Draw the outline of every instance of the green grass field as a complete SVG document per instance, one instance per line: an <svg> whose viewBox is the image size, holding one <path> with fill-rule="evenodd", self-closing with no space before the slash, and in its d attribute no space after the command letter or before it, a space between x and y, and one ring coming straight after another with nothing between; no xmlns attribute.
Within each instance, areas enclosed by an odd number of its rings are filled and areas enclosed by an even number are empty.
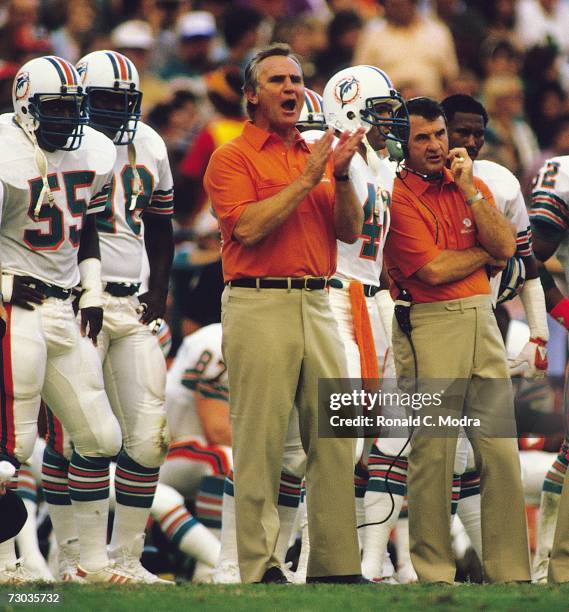
<svg viewBox="0 0 569 612"><path fill-rule="evenodd" d="M324 610L328 611L369 610L422 612L426 610L453 610L562 611L569 610L569 585L560 587L524 585L398 586L277 586L251 585L243 586L199 585L186 584L173 587L129 586L121 587L61 585L20 589L0 587L0 611L36 608L88 612L141 612L221 610L230 612L251 611L305 611ZM9 593L58 593L61 601L58 605L24 604L9 603Z"/></svg>

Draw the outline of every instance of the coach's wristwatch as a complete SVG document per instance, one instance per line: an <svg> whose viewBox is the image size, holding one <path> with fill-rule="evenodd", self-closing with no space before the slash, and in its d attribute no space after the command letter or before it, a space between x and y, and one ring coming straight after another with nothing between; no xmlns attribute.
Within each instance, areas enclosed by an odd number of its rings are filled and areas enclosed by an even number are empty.
<svg viewBox="0 0 569 612"><path fill-rule="evenodd" d="M485 198L484 194L479 190L471 197L466 199L467 206L471 206L475 203Z"/></svg>

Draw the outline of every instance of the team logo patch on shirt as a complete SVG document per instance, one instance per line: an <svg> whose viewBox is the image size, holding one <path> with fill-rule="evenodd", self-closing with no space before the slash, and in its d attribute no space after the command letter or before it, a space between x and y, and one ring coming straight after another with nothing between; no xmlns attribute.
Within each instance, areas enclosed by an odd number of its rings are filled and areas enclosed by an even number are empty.
<svg viewBox="0 0 569 612"><path fill-rule="evenodd" d="M30 83L30 78L28 72L22 72L16 76L14 83L15 91L15 96L17 100L19 100L25 97L29 89Z"/></svg>
<svg viewBox="0 0 569 612"><path fill-rule="evenodd" d="M463 221L464 228L461 230L461 234L465 234L469 233L474 232L473 224L471 219L469 218L464 218Z"/></svg>
<svg viewBox="0 0 569 612"><path fill-rule="evenodd" d="M359 81L354 77L349 76L342 79L337 83L334 89L334 94L336 98L343 106L352 102L358 97L360 90Z"/></svg>

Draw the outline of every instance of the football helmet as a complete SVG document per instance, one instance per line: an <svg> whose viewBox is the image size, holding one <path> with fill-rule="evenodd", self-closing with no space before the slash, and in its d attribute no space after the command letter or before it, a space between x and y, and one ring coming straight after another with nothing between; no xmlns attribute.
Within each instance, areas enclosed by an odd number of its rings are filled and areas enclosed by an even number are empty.
<svg viewBox="0 0 569 612"><path fill-rule="evenodd" d="M354 130L361 127L365 128L366 133L374 126L380 127L386 138L400 142L406 143L408 139L409 119L404 100L394 87L386 73L374 66L361 65L341 70L328 80L323 93L323 103L327 125L341 131ZM386 117L384 113L378 112L378 105L388 105L391 109L391 115Z"/></svg>
<svg viewBox="0 0 569 612"><path fill-rule="evenodd" d="M140 90L140 81L138 72L132 61L120 53L107 50L93 52L81 58L77 64L77 69L87 96L87 110L89 117L89 125L111 137L116 145L132 144L141 115L142 92Z"/></svg>
<svg viewBox="0 0 569 612"><path fill-rule="evenodd" d="M516 255L509 259L505 268L502 272L497 300L497 305L512 299L519 294L525 283L526 275L525 265L522 259Z"/></svg>
<svg viewBox="0 0 569 612"><path fill-rule="evenodd" d="M83 127L88 121L85 109L83 89L77 71L68 61L56 56L46 56L30 60L21 67L15 77L12 92L13 106L17 122L32 140L44 148L70 151L79 148L83 137Z"/></svg>
<svg viewBox="0 0 569 612"><path fill-rule="evenodd" d="M326 130L326 121L323 109L322 97L317 93L311 89L305 88L305 99L303 107L301 111L299 119L296 125L297 128L307 130L309 129Z"/></svg>

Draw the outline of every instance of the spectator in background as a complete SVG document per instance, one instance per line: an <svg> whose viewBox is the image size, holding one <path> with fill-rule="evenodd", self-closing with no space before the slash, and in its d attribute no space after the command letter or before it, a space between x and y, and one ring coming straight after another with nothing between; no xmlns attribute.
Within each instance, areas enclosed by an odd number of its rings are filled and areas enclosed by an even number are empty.
<svg viewBox="0 0 569 612"><path fill-rule="evenodd" d="M450 80L446 90L448 96L456 94L460 94L469 95L473 97L478 97L480 86L480 81L476 73L467 69L462 69L454 79Z"/></svg>
<svg viewBox="0 0 569 612"><path fill-rule="evenodd" d="M155 44L151 54L150 67L155 73L159 74L167 62L176 55L177 41L177 36L175 32L177 22L180 16L190 11L190 0L142 0L140 13L137 18L146 20L151 26L155 39Z"/></svg>
<svg viewBox="0 0 569 612"><path fill-rule="evenodd" d="M206 206L207 198L202 184L202 180L211 156L218 147L232 140L241 134L245 120L242 104L242 93L243 79L239 67L230 65L218 69L206 75L207 94L215 110L215 114L199 133L188 150L179 167L178 176L178 183L176 187L177 199L176 215L179 222L186 225Z"/></svg>
<svg viewBox="0 0 569 612"><path fill-rule="evenodd" d="M519 40L525 49L538 45L555 44L565 57L569 54L569 6L565 1L553 0L519 0L516 16L516 30Z"/></svg>
<svg viewBox="0 0 569 612"><path fill-rule="evenodd" d="M560 83L560 56L556 47L549 45L540 47L533 47L525 55L522 75L525 87L526 101L526 110L529 122L537 137L541 148L546 148L550 145L553 134L552 129L558 117L565 113L566 105L566 94Z"/></svg>
<svg viewBox="0 0 569 612"><path fill-rule="evenodd" d="M488 36L497 39L504 39L508 40L517 47L520 46L515 30L516 20L516 8L517 0L494 0L489 2L488 0L478 0L477 5L480 12L486 20Z"/></svg>
<svg viewBox="0 0 569 612"><path fill-rule="evenodd" d="M35 56L49 53L51 49L51 42L45 30L39 21L39 0L11 0L8 6L6 21L0 29L0 58L5 61L13 62L20 65Z"/></svg>
<svg viewBox="0 0 569 612"><path fill-rule="evenodd" d="M483 85L484 102L490 118L486 141L487 146L483 158L492 160L505 166L520 179L523 175L524 171L532 165L539 154L539 149L536 137L524 117L524 110L523 103L524 99L522 83L518 77L501 75L490 77Z"/></svg>
<svg viewBox="0 0 569 612"><path fill-rule="evenodd" d="M379 66L391 75L394 84L400 91L404 88L425 95L440 98L445 90L446 83L457 76L458 70L458 63L452 35L446 25L432 18L423 16L419 13L416 0L384 0L385 19L374 21L363 32L354 56L354 63Z"/></svg>
<svg viewBox="0 0 569 612"><path fill-rule="evenodd" d="M438 18L442 23L447 25L452 33L460 66L480 73L480 47L486 35L486 24L478 11L458 0L433 0Z"/></svg>
<svg viewBox="0 0 569 612"><path fill-rule="evenodd" d="M73 0L75 1L65 3L66 18L64 24L52 33L51 40L54 54L58 56L62 57L75 64L79 58L86 53L90 44L97 26L98 16L94 0Z"/></svg>
<svg viewBox="0 0 569 612"><path fill-rule="evenodd" d="M116 27L111 34L111 43L113 48L127 56L137 66L140 76L140 88L144 92L143 101L143 112L147 113L159 102L163 102L168 93L166 83L150 70L149 65L151 52L156 41L150 25L142 20L129 20Z"/></svg>
<svg viewBox="0 0 569 612"><path fill-rule="evenodd" d="M326 47L326 35L324 25L322 21L315 17L299 16L295 17L289 17L276 22L273 34L273 42L283 42L289 45L294 53L299 57L302 63L302 68L306 84L311 87L313 86L313 79L318 76L316 67L314 61L316 55Z"/></svg>
<svg viewBox="0 0 569 612"><path fill-rule="evenodd" d="M256 9L244 7L240 8L231 7L224 16L224 22L222 28L222 33L227 49L226 62L239 66L243 72L243 70L260 44L261 29L260 27L263 21L263 16Z"/></svg>
<svg viewBox="0 0 569 612"><path fill-rule="evenodd" d="M520 68L520 55L518 51L508 39L502 38L488 37L483 43L480 50L481 60L482 74L487 77L502 75L514 76L518 75Z"/></svg>
<svg viewBox="0 0 569 612"><path fill-rule="evenodd" d="M315 62L317 77L317 82L322 86L316 88L322 90L327 81L340 70L353 65L353 57L363 26L362 20L356 11L350 9L337 12L329 23L327 29L327 44L325 49L316 55Z"/></svg>
<svg viewBox="0 0 569 612"><path fill-rule="evenodd" d="M178 39L176 55L168 61L161 71L160 76L165 79L169 79L180 76L199 77L214 67L211 55L213 40L217 33L216 22L210 13L203 11L194 11L181 16L176 25Z"/></svg>
<svg viewBox="0 0 569 612"><path fill-rule="evenodd" d="M171 166L174 171L188 148L203 125L203 114L200 110L204 101L189 90L177 90L168 101L156 105L148 114L148 122L154 129L158 131L166 143ZM174 172L175 184L176 186L176 176Z"/></svg>

